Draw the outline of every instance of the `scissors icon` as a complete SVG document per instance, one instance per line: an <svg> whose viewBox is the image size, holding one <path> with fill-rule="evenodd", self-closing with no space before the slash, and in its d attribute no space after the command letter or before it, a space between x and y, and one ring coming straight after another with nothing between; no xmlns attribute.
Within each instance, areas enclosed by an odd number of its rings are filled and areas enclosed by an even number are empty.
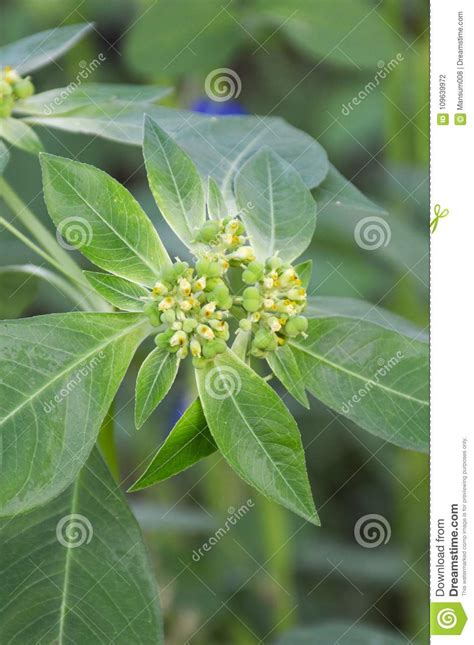
<svg viewBox="0 0 474 645"><path fill-rule="evenodd" d="M450 210L446 209L441 210L441 208L440 204L436 204L434 207L434 212L435 216L431 222L430 221L430 225L431 233L434 233L438 225L439 220L449 215L449 211Z"/></svg>

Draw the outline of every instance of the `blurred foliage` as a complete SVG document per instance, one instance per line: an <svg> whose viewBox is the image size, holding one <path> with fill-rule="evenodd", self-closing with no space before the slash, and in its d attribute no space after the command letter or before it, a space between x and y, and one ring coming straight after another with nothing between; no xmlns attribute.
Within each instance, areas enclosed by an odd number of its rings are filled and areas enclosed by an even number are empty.
<svg viewBox="0 0 474 645"><path fill-rule="evenodd" d="M341 192L337 201L325 200L324 185L314 194L319 201L319 219L315 241L306 256L314 261L312 293L362 298L382 305L424 327L427 323L428 271L428 3L424 0L230 0L115 0L111 3L88 0L4 0L0 38L5 42L55 25L94 20L95 32L56 65L34 76L39 90L66 85L82 62L103 51L107 61L97 69L92 81L163 84L177 88L168 105L187 108L205 95L204 84L207 73L224 66L236 71L243 85L237 101L251 114L280 116L319 139L337 170L352 181L362 194ZM350 629L342 643L398 643L400 630L413 643L427 643L427 561L428 503L426 458L382 443L313 401L311 413L286 400L301 427L317 506L321 510L322 530L307 525L258 497L254 508L197 563L192 555L225 521L231 507L236 508L252 495L216 455L169 482L129 497L144 530L160 584L169 643L307 643L330 643ZM114 414L122 484L130 483L143 471L151 455L192 398L194 385L184 369L166 401L137 434L133 426L133 398L138 359L120 390ZM145 182L140 149L41 129L46 150L95 164L125 183L147 209L167 245L170 236L154 206ZM14 274L10 288L22 294L13 311L3 290L0 294L4 315L27 315L70 309L69 303L53 285L25 288ZM37 160L15 150L6 175L48 226L41 195ZM362 214L371 214L363 194L377 204L375 213L390 224L391 242L376 251L362 250L354 241L354 228ZM376 549L364 549L354 541L354 524L363 514L378 513L389 519L392 531L390 542ZM404 60L345 117L342 110L374 77L382 60L385 64L400 53ZM0 242L1 264L40 263L32 254L2 230ZM297 625L308 625L277 640L277 635ZM369 637L371 628L390 635ZM343 182L335 171L327 181Z"/></svg>

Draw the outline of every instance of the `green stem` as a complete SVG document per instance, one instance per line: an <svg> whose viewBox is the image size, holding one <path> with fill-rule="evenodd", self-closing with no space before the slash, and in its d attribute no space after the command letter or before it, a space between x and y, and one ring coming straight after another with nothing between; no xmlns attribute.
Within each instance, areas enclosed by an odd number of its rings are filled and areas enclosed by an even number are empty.
<svg viewBox="0 0 474 645"><path fill-rule="evenodd" d="M265 554L265 568L271 576L268 578L270 587L269 591L272 598L273 613L272 624L277 626L274 632L279 633L288 629L295 624L296 615L292 610L295 605L294 598L294 583L292 573L290 539L290 529L288 519L288 514L282 507L263 497L258 500L261 511L262 529L262 544Z"/></svg>
<svg viewBox="0 0 474 645"><path fill-rule="evenodd" d="M42 247L42 251L27 238L23 236L22 241L78 286L91 307L99 311L104 311L103 300L93 292L83 275L81 269L37 218L16 193L4 178L0 178L0 195L9 208ZM3 224L20 239L20 233L16 230Z"/></svg>

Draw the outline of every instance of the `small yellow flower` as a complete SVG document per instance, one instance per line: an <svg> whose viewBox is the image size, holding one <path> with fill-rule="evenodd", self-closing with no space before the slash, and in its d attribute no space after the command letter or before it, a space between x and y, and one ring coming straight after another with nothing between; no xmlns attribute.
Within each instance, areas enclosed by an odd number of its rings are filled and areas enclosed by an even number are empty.
<svg viewBox="0 0 474 645"><path fill-rule="evenodd" d="M200 342L197 339L193 338L190 343L190 350L193 357L197 357L201 356L201 352L202 350Z"/></svg>
<svg viewBox="0 0 474 645"><path fill-rule="evenodd" d="M212 329L208 326L203 324L199 324L197 328L197 333L207 340L210 340L214 338L214 333Z"/></svg>
<svg viewBox="0 0 474 645"><path fill-rule="evenodd" d="M178 331L172 336L170 340L170 344L172 347L185 345L187 342L187 335L184 331L180 330L181 331Z"/></svg>
<svg viewBox="0 0 474 645"><path fill-rule="evenodd" d="M169 309L173 307L175 303L174 298L170 296L168 296L162 299L158 306L158 308L162 311L164 311Z"/></svg>

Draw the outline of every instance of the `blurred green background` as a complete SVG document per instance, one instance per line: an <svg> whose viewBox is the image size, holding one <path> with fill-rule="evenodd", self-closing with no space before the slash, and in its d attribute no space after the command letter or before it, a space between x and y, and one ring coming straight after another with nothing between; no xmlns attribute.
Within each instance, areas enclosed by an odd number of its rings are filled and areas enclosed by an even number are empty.
<svg viewBox="0 0 474 645"><path fill-rule="evenodd" d="M239 109L251 114L280 116L322 142L333 164L366 195L387 211L391 242L375 251L361 249L353 240L357 212L336 210L321 198L317 233L307 256L315 261L311 293L362 298L387 308L424 327L428 318L428 170L429 98L428 1L414 0L373 2L341 0L158 0L13 0L2 0L1 43L62 24L95 21L95 30L68 55L34 76L38 91L66 85L80 71L80 64L104 52L106 59L90 81L144 83L173 86L177 90L164 104L190 109L200 100L200 109ZM428 602L427 563L428 525L428 458L385 444L312 400L312 412L303 411L286 394L285 399L301 426L312 488L323 525L320 530L305 524L248 489L218 457L212 457L172 480L128 498L143 528L160 587L168 643L200 643L321 642L292 629L333 621L382 627L402 642L427 643ZM149 349L142 347L121 389L114 410L121 476L124 486L134 480L194 394L192 375L182 370L172 392L139 433L133 425L133 394L137 368ZM97 165L126 184L152 217L166 243L180 252L176 241L160 220L147 186L139 148L43 129L40 134L47 150ZM38 160L15 150L6 176L51 229L41 197ZM235 103L210 104L204 90L207 74L224 67L235 71L242 85ZM29 288L37 291L32 304L29 297L7 315L30 315L66 310L71 306L53 288L31 282ZM353 538L356 520L368 514L381 514L392 528L389 542L376 548L364 548ZM197 563L191 556L225 521L228 514L251 497L256 505ZM2 231L0 264L38 262L34 255ZM397 53L403 59L347 116L342 110ZM372 642L389 643L387 635ZM345 642L357 642L348 631Z"/></svg>

